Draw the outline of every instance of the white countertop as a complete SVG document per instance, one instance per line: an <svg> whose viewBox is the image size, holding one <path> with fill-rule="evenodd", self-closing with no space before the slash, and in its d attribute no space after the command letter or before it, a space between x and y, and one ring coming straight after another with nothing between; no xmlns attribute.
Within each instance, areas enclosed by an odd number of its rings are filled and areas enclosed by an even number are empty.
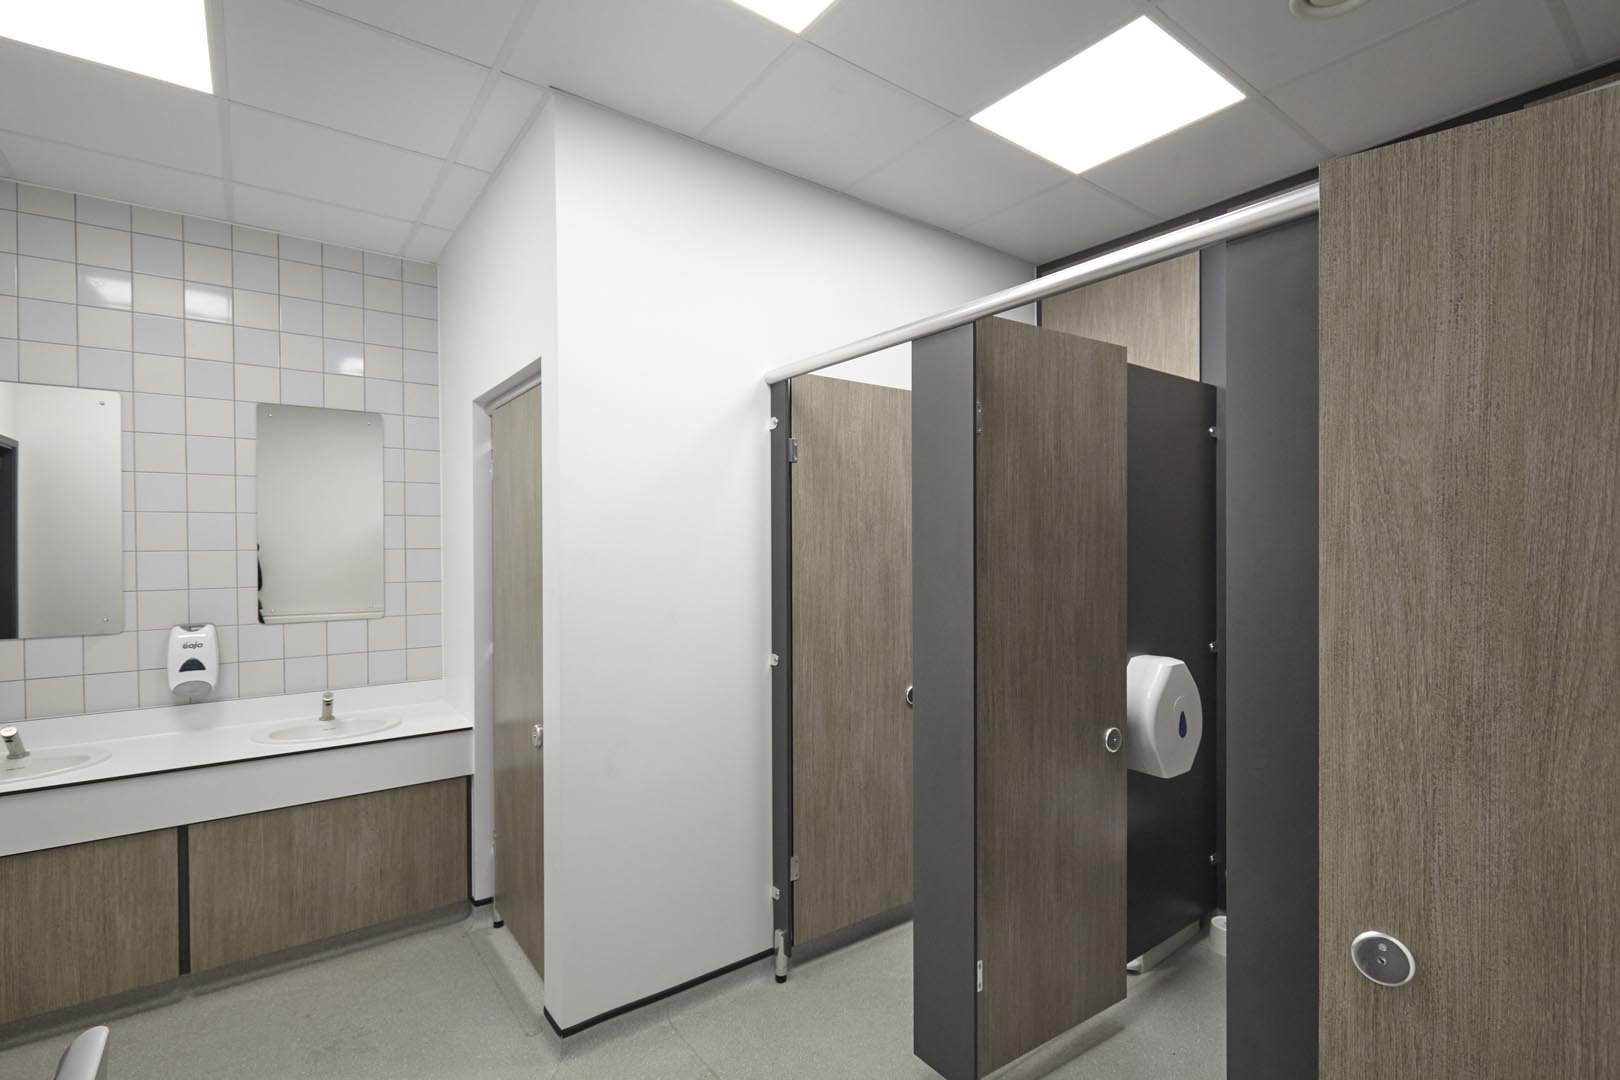
<svg viewBox="0 0 1620 1080"><path fill-rule="evenodd" d="M472 774L472 723L444 700L443 682L433 681L336 691L335 711L341 720L386 715L399 723L372 734L315 742L271 744L259 741L272 729L319 717L320 693L25 721L17 724L30 752L40 757L63 750L106 753L105 759L70 771L0 784L0 855L3 855Z"/></svg>

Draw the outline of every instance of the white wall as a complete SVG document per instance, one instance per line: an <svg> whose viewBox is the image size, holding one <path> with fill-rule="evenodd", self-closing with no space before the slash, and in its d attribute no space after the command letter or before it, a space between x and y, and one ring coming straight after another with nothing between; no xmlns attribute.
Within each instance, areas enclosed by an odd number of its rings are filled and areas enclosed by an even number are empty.
<svg viewBox="0 0 1620 1080"><path fill-rule="evenodd" d="M557 353L555 178L552 115L548 106L515 147L441 257L441 357L442 435L443 459L444 675L451 704L476 720L476 771L472 812L473 894L486 899L494 892L492 765L490 750L489 422L474 399L540 357L547 382L554 377ZM543 398L544 542L548 550L558 516L554 497L555 398ZM546 626L546 671L556 673L553 626ZM554 564L546 565L548 594Z"/></svg>
<svg viewBox="0 0 1620 1080"><path fill-rule="evenodd" d="M766 369L1027 279L1029 265L576 100L559 96L442 259L446 482L446 671L456 687L474 670L468 549L475 541L459 469L471 467L467 430L450 421L467 399L540 351L547 355L545 473L547 1004L555 1021L566 1027L770 947L768 394L760 376ZM469 328L464 321L533 323L545 286L512 289L508 259L539 214L546 139L555 155L556 348L548 352L538 325ZM868 368L875 382L905 379L904 351Z"/></svg>

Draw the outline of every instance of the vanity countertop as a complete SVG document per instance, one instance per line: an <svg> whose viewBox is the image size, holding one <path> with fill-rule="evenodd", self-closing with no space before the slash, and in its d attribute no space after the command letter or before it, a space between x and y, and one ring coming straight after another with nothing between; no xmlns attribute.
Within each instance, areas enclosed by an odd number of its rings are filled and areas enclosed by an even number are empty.
<svg viewBox="0 0 1620 1080"><path fill-rule="evenodd" d="M322 695L312 693L19 722L28 750L38 758L85 751L106 757L72 770L0 784L0 855L430 781L472 774L472 722L445 700L443 683L434 681L336 691L335 712L344 722L380 717L398 721L384 730L317 742L267 743L267 733L291 724L317 721Z"/></svg>

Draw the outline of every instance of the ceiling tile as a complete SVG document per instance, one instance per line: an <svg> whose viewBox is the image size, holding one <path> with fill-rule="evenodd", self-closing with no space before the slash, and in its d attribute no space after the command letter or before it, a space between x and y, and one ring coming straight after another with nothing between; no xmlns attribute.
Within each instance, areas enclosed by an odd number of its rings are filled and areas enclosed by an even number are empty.
<svg viewBox="0 0 1620 1080"><path fill-rule="evenodd" d="M483 190L489 178L488 173L460 165L453 165L423 219L425 223L441 228L452 229L458 227Z"/></svg>
<svg viewBox="0 0 1620 1080"><path fill-rule="evenodd" d="M1158 0L1158 7L1237 74L1264 92L1332 63L1458 5L1466 0L1376 0L1334 18L1314 19L1292 15L1285 0ZM1530 0L1540 8L1544 0Z"/></svg>
<svg viewBox="0 0 1620 1080"><path fill-rule="evenodd" d="M852 195L903 214L952 230L984 218L1071 178L1065 170L1012 145L968 121L957 121L931 136L893 162L848 189Z"/></svg>
<svg viewBox="0 0 1620 1080"><path fill-rule="evenodd" d="M1574 66L1555 21L1545 3L1520 0L1472 0L1467 5L1293 83L1269 95L1274 102L1326 146L1339 153L1352 153L1549 82L1569 73Z"/></svg>
<svg viewBox="0 0 1620 1080"><path fill-rule="evenodd" d="M800 44L784 57L703 136L707 141L760 162L839 190L883 165L950 121L947 113L814 46Z"/></svg>
<svg viewBox="0 0 1620 1080"><path fill-rule="evenodd" d="M536 85L552 86L681 133L696 135L796 40L793 34L726 0L542 0L506 70Z"/></svg>
<svg viewBox="0 0 1620 1080"><path fill-rule="evenodd" d="M238 183L233 185L232 195L237 223L283 233L389 254L400 254L411 223L357 210L349 209Z"/></svg>
<svg viewBox="0 0 1620 1080"><path fill-rule="evenodd" d="M1575 23L1581 42L1588 54L1587 59L1595 64L1620 57L1620 5L1613 0L1563 0Z"/></svg>
<svg viewBox="0 0 1620 1080"><path fill-rule="evenodd" d="M441 0L308 0L313 4L487 66L494 62L515 18L524 5L524 0L457 0L453 4Z"/></svg>
<svg viewBox="0 0 1620 1080"><path fill-rule="evenodd" d="M235 104L231 108L232 178L243 183L348 207L361 208L390 217L414 220L421 211L440 167L441 161L372 141Z"/></svg>
<svg viewBox="0 0 1620 1080"><path fill-rule="evenodd" d="M35 185L91 195L200 217L223 218L225 214L225 183L215 178L113 156L65 144L7 132L0 132L0 154L9 161L18 179Z"/></svg>
<svg viewBox="0 0 1620 1080"><path fill-rule="evenodd" d="M414 237L409 242L404 253L407 258L432 263L438 259L452 235L450 231L425 225L420 225Z"/></svg>
<svg viewBox="0 0 1620 1080"><path fill-rule="evenodd" d="M808 39L958 115L970 115L1098 41L1139 14L1141 5L1133 0L1085 0L1081 3L1033 0L840 0L809 30Z"/></svg>
<svg viewBox="0 0 1620 1080"><path fill-rule="evenodd" d="M1322 153L1262 101L1250 99L1087 171L1086 178L1152 213L1167 218L1198 209L1319 165Z"/></svg>
<svg viewBox="0 0 1620 1080"><path fill-rule="evenodd" d="M476 118L459 155L461 163L486 171L493 171L500 165L512 143L535 113L546 93L543 89L510 77L502 76Z"/></svg>
<svg viewBox="0 0 1620 1080"><path fill-rule="evenodd" d="M440 157L449 152L487 73L477 66L290 0L226 0L225 29L229 93L232 100Z"/></svg>
<svg viewBox="0 0 1620 1080"><path fill-rule="evenodd" d="M219 174L223 165L218 100L210 95L70 57L0 39L0 128L199 173Z"/></svg>
<svg viewBox="0 0 1620 1080"><path fill-rule="evenodd" d="M1074 179L959 231L971 239L1038 265L1150 225L1153 219L1081 179Z"/></svg>

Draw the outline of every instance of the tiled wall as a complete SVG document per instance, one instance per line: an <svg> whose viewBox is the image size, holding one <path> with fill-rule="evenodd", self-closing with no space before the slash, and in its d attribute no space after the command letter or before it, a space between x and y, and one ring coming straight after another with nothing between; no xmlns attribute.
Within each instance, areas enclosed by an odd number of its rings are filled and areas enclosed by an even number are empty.
<svg viewBox="0 0 1620 1080"><path fill-rule="evenodd" d="M0 180L0 379L118 390L124 402L126 632L118 635L0 642L0 721L175 703L163 672L168 627L181 622L213 622L221 628L222 668L216 699L436 678L440 675L440 542L437 293L434 266ZM377 411L385 418L387 616L373 620L268 626L256 622L254 422L259 401Z"/></svg>

